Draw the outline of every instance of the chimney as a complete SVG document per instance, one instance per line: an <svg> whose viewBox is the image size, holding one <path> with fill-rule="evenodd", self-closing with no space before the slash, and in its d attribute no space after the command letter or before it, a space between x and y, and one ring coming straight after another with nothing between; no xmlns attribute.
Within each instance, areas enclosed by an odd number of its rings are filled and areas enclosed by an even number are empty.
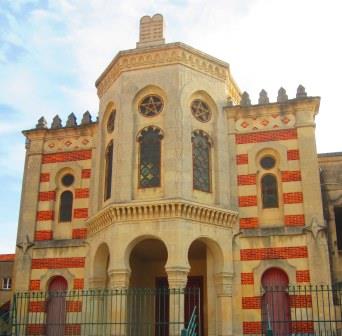
<svg viewBox="0 0 342 336"><path fill-rule="evenodd" d="M163 16L160 14L156 14L151 17L149 16L143 16L140 21L140 31L139 42L137 42L137 48L142 48L144 47L160 45L166 43L163 35L164 31L164 27Z"/></svg>

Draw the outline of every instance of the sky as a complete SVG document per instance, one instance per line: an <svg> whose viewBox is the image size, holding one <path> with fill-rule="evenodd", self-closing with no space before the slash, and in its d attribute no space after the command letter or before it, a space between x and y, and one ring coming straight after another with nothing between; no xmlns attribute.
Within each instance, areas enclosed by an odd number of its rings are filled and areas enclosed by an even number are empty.
<svg viewBox="0 0 342 336"><path fill-rule="evenodd" d="M0 233L0 253L14 253L25 152L25 140L20 131L34 127L41 116L46 116L49 126L54 115L59 114L64 123L69 113L74 112L80 122L83 112L88 110L95 116L98 110L98 101L94 82L118 51L134 48L139 36L139 21L141 16L160 13L164 16L166 42L183 42L229 63L233 75L241 90L249 93L253 103L257 103L259 92L264 88L268 93L271 101L276 101L278 89L284 86L290 99L294 98L299 84L304 85L309 96L321 96L320 113L317 117L316 131L318 152L331 152L342 151L341 131L342 113L341 95L342 61L342 22L341 17L342 1L336 0L165 0L0 0Z"/></svg>

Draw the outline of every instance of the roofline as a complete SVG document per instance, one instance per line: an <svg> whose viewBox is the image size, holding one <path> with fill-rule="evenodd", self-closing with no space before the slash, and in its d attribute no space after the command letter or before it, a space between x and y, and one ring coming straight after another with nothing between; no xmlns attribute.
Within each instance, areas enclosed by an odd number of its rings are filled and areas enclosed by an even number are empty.
<svg viewBox="0 0 342 336"><path fill-rule="evenodd" d="M176 47L180 47L200 56L208 59L219 64L224 67L230 72L230 66L228 63L221 60L201 51L186 44L181 42L174 42L172 43L162 44L155 46L149 46L147 47L130 49L118 52L107 67L105 69L98 78L95 83L96 88L97 88L102 79L106 76L112 67L121 56L132 54L137 54L142 53L148 51L153 51L165 49L170 49Z"/></svg>
<svg viewBox="0 0 342 336"><path fill-rule="evenodd" d="M318 157L329 157L342 156L342 152L332 152L328 153L318 153Z"/></svg>

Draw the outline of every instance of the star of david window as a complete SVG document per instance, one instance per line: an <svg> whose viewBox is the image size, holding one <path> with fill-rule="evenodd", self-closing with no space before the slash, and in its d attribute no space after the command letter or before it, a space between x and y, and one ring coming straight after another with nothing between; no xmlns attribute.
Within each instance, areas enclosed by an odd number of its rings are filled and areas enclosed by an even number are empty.
<svg viewBox="0 0 342 336"><path fill-rule="evenodd" d="M153 127L148 127L141 132L138 138L140 145L139 170L139 188L159 187L161 183L161 140L163 137L160 129Z"/></svg>
<svg viewBox="0 0 342 336"><path fill-rule="evenodd" d="M210 152L211 146L208 135L201 131L193 132L192 138L193 162L193 188L200 191L209 192L211 191L211 181Z"/></svg>
<svg viewBox="0 0 342 336"><path fill-rule="evenodd" d="M191 111L193 115L198 121L203 122L207 122L210 120L211 116L211 112L209 106L203 101L199 99L195 99L191 104Z"/></svg>
<svg viewBox="0 0 342 336"><path fill-rule="evenodd" d="M107 131L108 133L112 133L114 131L115 123L115 118L116 112L114 109L110 114L108 118L107 125Z"/></svg>
<svg viewBox="0 0 342 336"><path fill-rule="evenodd" d="M146 117L151 117L155 116L161 112L163 108L163 102L162 100L159 96L155 95L148 95L141 101L139 105L139 109L140 113Z"/></svg>
<svg viewBox="0 0 342 336"><path fill-rule="evenodd" d="M262 202L263 208L278 208L279 204L278 199L278 187L277 180L275 176L271 174L266 174L262 177L261 181L262 195Z"/></svg>

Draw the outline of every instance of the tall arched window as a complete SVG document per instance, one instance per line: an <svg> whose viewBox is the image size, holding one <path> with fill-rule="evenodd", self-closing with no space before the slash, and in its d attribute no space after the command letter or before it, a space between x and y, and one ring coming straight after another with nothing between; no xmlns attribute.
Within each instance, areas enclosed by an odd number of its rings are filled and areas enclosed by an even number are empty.
<svg viewBox="0 0 342 336"><path fill-rule="evenodd" d="M104 200L108 200L111 196L112 176L113 155L113 141L111 141L107 147L106 149L105 156L105 176L104 195Z"/></svg>
<svg viewBox="0 0 342 336"><path fill-rule="evenodd" d="M139 157L139 188L158 187L161 185L161 139L163 138L163 134L159 128L150 126L142 130L138 136L138 140L140 144Z"/></svg>
<svg viewBox="0 0 342 336"><path fill-rule="evenodd" d="M277 178L272 174L266 174L262 177L261 182L262 202L263 208L278 208L279 206L278 193L278 187Z"/></svg>
<svg viewBox="0 0 342 336"><path fill-rule="evenodd" d="M211 143L209 137L205 132L201 131L195 131L192 135L192 145L193 167L193 188L200 191L209 192L211 191L211 172L210 155Z"/></svg>
<svg viewBox="0 0 342 336"><path fill-rule="evenodd" d="M71 191L67 190L62 193L60 197L59 221L62 222L70 222L72 219L73 199L73 194Z"/></svg>

